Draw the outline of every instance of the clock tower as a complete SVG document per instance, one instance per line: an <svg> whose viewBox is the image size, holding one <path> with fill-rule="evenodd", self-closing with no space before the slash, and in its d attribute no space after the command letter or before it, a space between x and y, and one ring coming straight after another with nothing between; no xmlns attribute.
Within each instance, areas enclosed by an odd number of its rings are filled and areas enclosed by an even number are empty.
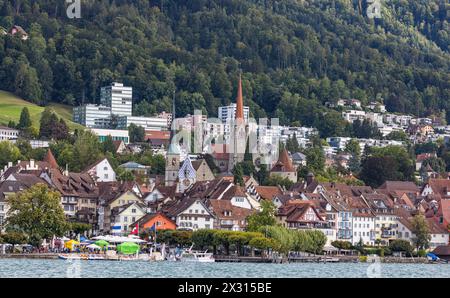
<svg viewBox="0 0 450 298"><path fill-rule="evenodd" d="M176 136L175 135L176 119L175 114L176 116L175 103L175 91L173 95L172 119L172 125L170 142L166 156L165 175L165 186L171 186L176 185L180 168L180 151Z"/></svg>

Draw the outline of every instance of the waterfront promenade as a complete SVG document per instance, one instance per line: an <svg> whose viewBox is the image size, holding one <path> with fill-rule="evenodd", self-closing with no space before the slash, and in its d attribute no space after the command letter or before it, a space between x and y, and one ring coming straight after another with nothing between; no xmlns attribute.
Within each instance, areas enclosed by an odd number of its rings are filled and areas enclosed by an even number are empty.
<svg viewBox="0 0 450 298"><path fill-rule="evenodd" d="M331 259L321 255L283 258L266 258L246 256L224 255L214 255L216 262L223 263L270 263L274 264L297 263L372 263L378 261L382 263L421 264L425 264L434 263L425 258L395 257L390 256L374 259L374 258L363 261L357 256L337 256ZM7 254L0 254L0 259L58 259L58 253L9 253Z"/></svg>

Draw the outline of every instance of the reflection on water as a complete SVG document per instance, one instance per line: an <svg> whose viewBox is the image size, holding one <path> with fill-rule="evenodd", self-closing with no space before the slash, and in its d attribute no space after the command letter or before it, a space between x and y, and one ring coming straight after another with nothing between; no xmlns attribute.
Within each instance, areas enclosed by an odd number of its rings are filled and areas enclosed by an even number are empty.
<svg viewBox="0 0 450 298"><path fill-rule="evenodd" d="M309 263L275 264L231 263L195 263L173 262L150 262L84 261L44 260L0 259L0 277L121 277L244 277L299 277L303 278L312 277L349 277L354 278L377 277L450 277L450 264L377 264L376 274L373 274L372 264L358 263Z"/></svg>

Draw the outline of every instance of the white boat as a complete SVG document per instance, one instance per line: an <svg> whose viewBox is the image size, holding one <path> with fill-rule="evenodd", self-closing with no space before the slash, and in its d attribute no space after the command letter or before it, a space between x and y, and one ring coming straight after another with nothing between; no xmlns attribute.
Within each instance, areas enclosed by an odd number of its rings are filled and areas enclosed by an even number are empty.
<svg viewBox="0 0 450 298"><path fill-rule="evenodd" d="M207 251L203 252L189 251L185 251L181 256L181 261L198 262L202 263L206 263L215 262L215 260L212 253L208 253Z"/></svg>

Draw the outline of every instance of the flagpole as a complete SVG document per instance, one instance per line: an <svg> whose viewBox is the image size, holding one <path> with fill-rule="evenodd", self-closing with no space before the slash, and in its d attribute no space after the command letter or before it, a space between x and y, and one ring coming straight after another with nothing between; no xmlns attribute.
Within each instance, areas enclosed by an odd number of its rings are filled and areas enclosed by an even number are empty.
<svg viewBox="0 0 450 298"><path fill-rule="evenodd" d="M155 240L154 238L155 246L155 252L156 250L156 244L157 234L157 230L156 221L154 225L155 225Z"/></svg>

